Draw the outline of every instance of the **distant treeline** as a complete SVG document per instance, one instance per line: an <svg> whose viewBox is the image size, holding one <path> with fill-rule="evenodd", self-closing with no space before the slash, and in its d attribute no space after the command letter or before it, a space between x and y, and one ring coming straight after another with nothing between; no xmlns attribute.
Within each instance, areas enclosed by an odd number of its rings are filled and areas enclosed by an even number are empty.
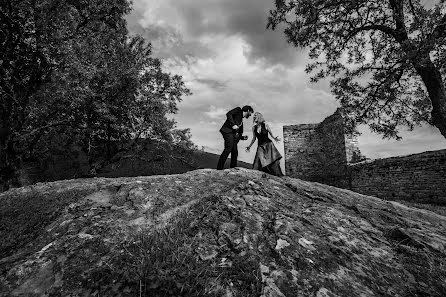
<svg viewBox="0 0 446 297"><path fill-rule="evenodd" d="M185 96L190 94L180 76L163 72L160 60L151 56L151 45L140 36L130 36L126 26L125 15L131 11L130 1L124 0L20 0L11 0L0 3L0 40L1 44L0 61L0 182L5 189L18 184L17 178L25 162L47 159L53 155L69 154L72 149L80 150L86 155L90 166L98 166L98 159L105 163L118 152L130 149L137 139L141 137L161 140L193 149L189 129L181 130L175 129L175 121L167 119L166 115L177 111L177 103Z"/></svg>

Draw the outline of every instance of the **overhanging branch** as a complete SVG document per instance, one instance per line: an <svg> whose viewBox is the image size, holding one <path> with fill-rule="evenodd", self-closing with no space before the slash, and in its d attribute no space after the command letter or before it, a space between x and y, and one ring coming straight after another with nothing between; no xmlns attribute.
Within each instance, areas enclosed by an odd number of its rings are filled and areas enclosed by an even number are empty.
<svg viewBox="0 0 446 297"><path fill-rule="evenodd" d="M380 31L398 40L398 35L396 31L392 28L388 26L384 25L374 24L370 24L372 25L366 25L353 29L351 33L347 35L347 40L348 40L353 37L357 34L363 31L367 31L374 30Z"/></svg>
<svg viewBox="0 0 446 297"><path fill-rule="evenodd" d="M19 138L24 138L28 136L46 129L53 127L64 125L67 125L71 122L68 120L62 120L64 121L59 121L40 127L36 128L32 130L21 134Z"/></svg>

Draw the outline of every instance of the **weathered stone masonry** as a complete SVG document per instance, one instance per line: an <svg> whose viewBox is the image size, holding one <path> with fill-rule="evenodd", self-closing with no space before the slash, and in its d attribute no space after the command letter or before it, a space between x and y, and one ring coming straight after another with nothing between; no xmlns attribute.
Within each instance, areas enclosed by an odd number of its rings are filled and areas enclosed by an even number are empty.
<svg viewBox="0 0 446 297"><path fill-rule="evenodd" d="M446 150L439 150L410 155L406 156L378 159L368 163L353 164L349 166L351 179L349 188L356 192L379 197L393 199L399 199L423 202L437 203L446 205Z"/></svg>
<svg viewBox="0 0 446 297"><path fill-rule="evenodd" d="M355 138L345 136L342 118L339 110L319 124L307 124L284 126L285 168L287 175L310 181L314 181L348 189L367 195L371 195L386 199L400 199L424 202L435 202L446 205L446 150L435 151L405 156L389 158L357 163L361 156Z"/></svg>
<svg viewBox="0 0 446 297"><path fill-rule="evenodd" d="M360 152L357 148L355 139L344 137L343 121L339 111L338 111L318 124L304 124L300 125L284 126L285 168L287 175L310 181L314 181L345 188L349 186L348 182L349 178L347 165L353 161Z"/></svg>

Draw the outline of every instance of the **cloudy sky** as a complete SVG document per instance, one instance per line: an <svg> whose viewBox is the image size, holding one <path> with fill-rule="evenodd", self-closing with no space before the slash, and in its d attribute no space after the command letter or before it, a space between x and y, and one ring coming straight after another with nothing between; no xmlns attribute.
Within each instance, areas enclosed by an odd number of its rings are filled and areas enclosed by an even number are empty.
<svg viewBox="0 0 446 297"><path fill-rule="evenodd" d="M162 58L165 70L182 76L188 88L192 91L193 95L185 97L179 105L179 111L175 118L179 128L191 128L194 143L210 152L220 154L223 148L223 139L218 131L225 119L225 113L236 106L251 105L255 111L261 111L271 126L274 134L282 137L282 125L310 123L318 123L335 111L338 105L330 91L327 82L315 84L309 82L309 76L303 71L308 60L306 53L287 44L282 30L271 31L266 29L268 11L273 8L274 0L133 0L133 12L127 17L129 32L139 34L152 43L154 56ZM402 133L403 141L383 140L380 135L371 134L367 128L362 127L363 134L358 139L360 148L363 154L372 159L415 153L446 148L446 141L435 127L421 127L412 132ZM239 145L239 160L253 162L255 148L249 154L243 150L246 145L242 141ZM252 126L251 118L245 122L245 131ZM276 145L283 153L283 141Z"/></svg>

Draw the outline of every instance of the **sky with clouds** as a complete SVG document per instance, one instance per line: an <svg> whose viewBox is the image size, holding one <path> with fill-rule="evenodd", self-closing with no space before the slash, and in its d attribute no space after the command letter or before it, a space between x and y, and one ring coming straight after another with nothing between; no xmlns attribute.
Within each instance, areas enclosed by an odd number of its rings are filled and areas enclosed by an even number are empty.
<svg viewBox="0 0 446 297"><path fill-rule="evenodd" d="M272 128L274 134L282 137L282 126L287 125L321 122L324 118L334 113L338 105L330 91L328 82L310 83L308 74L304 71L308 58L305 51L298 49L287 43L284 34L279 28L274 31L265 29L269 10L273 9L274 0L133 0L133 10L127 18L129 31L134 34L139 34L152 43L154 56L161 58L166 71L181 75L187 86L194 94L186 97L179 105L179 112L174 117L178 123L178 128L190 128L194 143L210 152L220 154L223 149L223 138L218 131L225 120L225 113L234 107L246 105L251 105L255 111L260 111ZM360 128L362 135L358 138L359 146L363 154L372 159L402 155L446 148L446 141L435 127L419 127L411 132L402 132L403 141L383 140L381 136L370 133L367 127ZM253 161L255 149L248 153L243 150L249 141L239 143L239 159L249 163ZM245 131L252 126L252 118L245 120ZM283 141L276 145L283 154Z"/></svg>

